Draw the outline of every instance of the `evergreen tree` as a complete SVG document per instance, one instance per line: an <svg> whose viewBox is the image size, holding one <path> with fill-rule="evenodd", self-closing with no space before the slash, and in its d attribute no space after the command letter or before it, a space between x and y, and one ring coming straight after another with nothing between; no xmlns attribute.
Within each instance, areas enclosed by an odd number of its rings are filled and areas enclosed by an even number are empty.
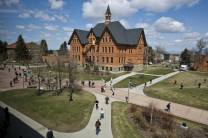
<svg viewBox="0 0 208 138"><path fill-rule="evenodd" d="M26 58L26 61L29 57L29 52L23 38L21 34L20 36L19 34L18 39L16 43L16 50L15 48L16 55L16 59L19 60L25 60Z"/></svg>
<svg viewBox="0 0 208 138"><path fill-rule="evenodd" d="M181 53L180 58L181 59L180 64L186 64L186 65L190 66L191 60L191 54L189 50L185 48L183 52Z"/></svg>
<svg viewBox="0 0 208 138"><path fill-rule="evenodd" d="M46 55L48 51L48 46L46 40L42 39L44 40L41 40L40 47L41 55Z"/></svg>
<svg viewBox="0 0 208 138"><path fill-rule="evenodd" d="M59 50L61 55L66 55L68 50L67 48L67 44L65 40L64 43L61 44Z"/></svg>
<svg viewBox="0 0 208 138"><path fill-rule="evenodd" d="M6 48L8 44L6 43L8 42L4 42L0 40L0 61L2 61L6 60L8 56L7 55L7 49Z"/></svg>

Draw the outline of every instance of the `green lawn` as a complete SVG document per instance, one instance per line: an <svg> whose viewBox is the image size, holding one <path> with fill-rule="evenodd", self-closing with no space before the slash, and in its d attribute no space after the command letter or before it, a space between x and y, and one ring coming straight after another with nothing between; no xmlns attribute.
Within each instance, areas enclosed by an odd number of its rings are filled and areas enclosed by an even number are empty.
<svg viewBox="0 0 208 138"><path fill-rule="evenodd" d="M52 92L46 92L40 96L36 96L35 93L36 89L24 89L20 90L13 90L6 92L0 93L0 100L13 107L19 111L27 115L38 122L51 129L63 132L72 132L77 131L84 128L87 124L89 120L94 106L95 96L87 92L82 91L80 92L75 92L73 96L74 100L73 102L69 102L68 99L68 94L69 93L65 92L59 96L52 96Z"/></svg>
<svg viewBox="0 0 208 138"><path fill-rule="evenodd" d="M145 89L145 93L150 96L174 102L191 106L203 109L208 110L208 73L192 72L183 72L176 75L157 84L152 86ZM184 89L179 89L182 82L184 85ZM201 88L198 88L198 83L201 82L202 84ZM177 84L175 86L174 83L175 79L177 82ZM205 77L207 80L207 82L204 82Z"/></svg>
<svg viewBox="0 0 208 138"><path fill-rule="evenodd" d="M174 72L171 68L159 67L153 67L155 68L151 67L147 69L143 72L149 74L163 75L173 72Z"/></svg>
<svg viewBox="0 0 208 138"><path fill-rule="evenodd" d="M114 85L114 87L121 88L127 88L128 87L129 79L131 79L131 82L137 86L146 82L147 82L152 79L152 80L158 77L155 76L145 75L138 74L133 76L132 76L125 79L121 81Z"/></svg>
<svg viewBox="0 0 208 138"><path fill-rule="evenodd" d="M127 108L128 107L126 103L120 102L113 102L112 105L112 127L113 137L116 138L138 138L142 137L140 136L138 131L136 127L131 124L128 119Z"/></svg>

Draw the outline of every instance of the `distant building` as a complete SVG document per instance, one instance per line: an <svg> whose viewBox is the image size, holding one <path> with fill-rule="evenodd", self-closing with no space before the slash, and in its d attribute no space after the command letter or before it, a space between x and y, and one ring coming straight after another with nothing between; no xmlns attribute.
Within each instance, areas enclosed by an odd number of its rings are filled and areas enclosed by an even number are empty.
<svg viewBox="0 0 208 138"><path fill-rule="evenodd" d="M26 45L28 49L29 53L31 57L30 57L33 62L39 62L41 61L41 57L40 53L41 55L40 49L40 45L34 42L28 42L30 43L26 43ZM16 52L15 54L16 47L16 43L17 42L13 43L7 46L7 50L8 60L11 61L15 61L16 59Z"/></svg>
<svg viewBox="0 0 208 138"><path fill-rule="evenodd" d="M178 54L170 54L170 63L177 64L175 63L179 63L180 57L180 55Z"/></svg>
<svg viewBox="0 0 208 138"><path fill-rule="evenodd" d="M142 69L145 62L145 51L147 45L143 28L126 29L119 21L115 21L111 22L111 14L109 6L108 7L105 14L105 23L99 23L92 28L88 31L85 30L75 29L72 34L68 43L70 46L70 57L74 60L76 60L79 64L84 66L92 63L97 66L98 66L99 70L113 71L134 70L138 70Z"/></svg>
<svg viewBox="0 0 208 138"><path fill-rule="evenodd" d="M69 56L67 53L66 55L60 54L59 50L52 50L49 52L51 53L44 56L42 56L42 61L46 63L51 66L57 65L58 63L58 59L61 64L63 64L70 62L69 61Z"/></svg>
<svg viewBox="0 0 208 138"><path fill-rule="evenodd" d="M16 43L13 43L7 46L7 50L8 60L10 61L14 61L16 57L15 51L16 47Z"/></svg>
<svg viewBox="0 0 208 138"><path fill-rule="evenodd" d="M41 56L40 44L39 46L37 43L31 42L26 44L29 51L29 53L31 57L30 57L33 62L37 63L38 61L38 63L42 61Z"/></svg>

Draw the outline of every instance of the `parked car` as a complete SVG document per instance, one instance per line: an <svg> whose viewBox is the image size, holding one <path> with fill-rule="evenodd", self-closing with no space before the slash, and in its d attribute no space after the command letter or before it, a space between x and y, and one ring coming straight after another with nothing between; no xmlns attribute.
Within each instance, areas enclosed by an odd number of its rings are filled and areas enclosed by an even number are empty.
<svg viewBox="0 0 208 138"><path fill-rule="evenodd" d="M180 65L180 71L188 71L188 65Z"/></svg>

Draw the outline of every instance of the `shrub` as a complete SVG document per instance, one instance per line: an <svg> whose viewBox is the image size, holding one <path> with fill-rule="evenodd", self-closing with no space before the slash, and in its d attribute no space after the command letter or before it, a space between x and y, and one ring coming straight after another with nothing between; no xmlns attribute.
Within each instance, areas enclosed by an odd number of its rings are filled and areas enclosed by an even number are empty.
<svg viewBox="0 0 208 138"><path fill-rule="evenodd" d="M146 130L148 127L148 125L145 119L140 111L136 111L133 116L134 120L138 126L140 126L142 129Z"/></svg>
<svg viewBox="0 0 208 138"><path fill-rule="evenodd" d="M131 104L129 108L128 108L130 113L132 113L136 112L138 106L133 104Z"/></svg>

